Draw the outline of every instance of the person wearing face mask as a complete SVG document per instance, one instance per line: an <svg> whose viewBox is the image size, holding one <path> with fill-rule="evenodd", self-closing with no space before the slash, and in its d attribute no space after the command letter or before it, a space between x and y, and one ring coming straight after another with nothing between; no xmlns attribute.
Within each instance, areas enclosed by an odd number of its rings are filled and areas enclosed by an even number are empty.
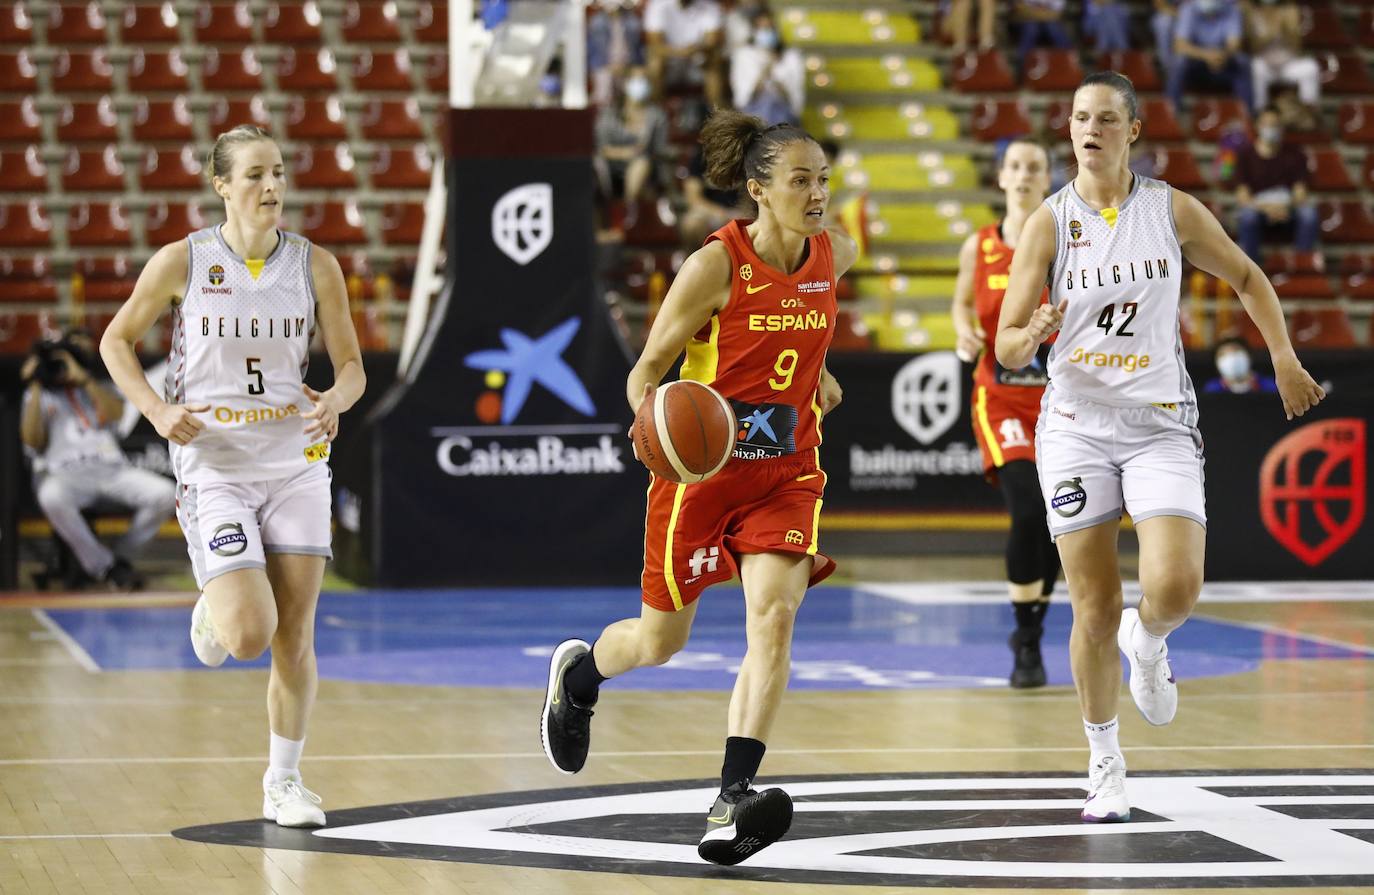
<svg viewBox="0 0 1374 895"><path fill-rule="evenodd" d="M1181 110L1183 92L1203 88L1227 91L1241 99L1247 108L1253 108L1251 73L1248 56L1241 52L1244 33L1242 12L1234 0L1187 0L1179 6L1174 32L1175 61L1168 77L1167 93L1176 110Z"/></svg>
<svg viewBox="0 0 1374 895"><path fill-rule="evenodd" d="M752 19L751 42L735 49L730 59L730 81L734 105L741 111L759 118L770 124L779 123L799 124L805 100L805 69L800 51L783 46L771 14L761 9Z"/></svg>
<svg viewBox="0 0 1374 895"><path fill-rule="evenodd" d="M1319 214L1307 191L1308 168L1305 155L1297 146L1283 144L1283 127L1276 109L1267 108L1257 117L1257 138L1252 145L1242 148L1236 157L1236 171L1238 214L1238 242L1251 259L1261 260L1261 240L1267 228L1291 230L1295 248L1303 253L1315 250L1319 228Z"/></svg>
<svg viewBox="0 0 1374 895"><path fill-rule="evenodd" d="M1259 375L1253 369L1248 345L1240 338L1231 337L1219 341L1215 347L1214 358L1218 376L1208 381L1202 390L1207 393L1275 393L1278 389L1273 377Z"/></svg>
<svg viewBox="0 0 1374 895"><path fill-rule="evenodd" d="M667 144L667 119L662 110L650 100L651 84L643 68L636 67L628 70L618 103L603 107L596 124L597 153L594 162L601 198L605 202L622 197L626 203L625 226L633 227L637 219L639 201L653 173L655 161L665 156Z"/></svg>
<svg viewBox="0 0 1374 895"><path fill-rule="evenodd" d="M1297 85L1301 102L1314 106L1320 101L1320 66L1312 55L1302 55L1300 10L1298 3L1275 0L1262 0L1250 8L1247 17L1247 37L1252 56L1252 74L1256 107L1261 108L1268 104L1270 85L1277 82Z"/></svg>

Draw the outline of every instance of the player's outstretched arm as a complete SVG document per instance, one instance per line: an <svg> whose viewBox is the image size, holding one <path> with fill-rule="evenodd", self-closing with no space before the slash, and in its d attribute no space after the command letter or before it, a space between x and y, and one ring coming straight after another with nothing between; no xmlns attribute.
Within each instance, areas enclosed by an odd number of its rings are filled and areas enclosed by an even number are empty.
<svg viewBox="0 0 1374 895"><path fill-rule="evenodd" d="M958 273L951 305L951 317L956 333L956 354L967 363L977 358L983 347L985 334L979 323L975 307L975 294L974 271L976 266L979 239L976 231L965 239L959 252Z"/></svg>
<svg viewBox="0 0 1374 895"><path fill-rule="evenodd" d="M1066 300L1057 307L1050 304L1040 305L1040 299L1055 257L1056 249L1053 216L1048 207L1042 204L1028 219L1013 257L1008 286L1002 302L995 344L995 352L998 362L1008 369L1019 369L1030 362L1040 345L1060 327L1067 304Z"/></svg>
<svg viewBox="0 0 1374 895"><path fill-rule="evenodd" d="M314 406L301 415L308 420L306 431L308 435L332 441L337 435L340 415L354 405L364 392L366 381L357 335L349 311L345 282L339 263L333 254L317 246L311 246L311 265L317 300L316 315L325 347L329 355L334 374L334 384L324 392L318 392L304 385L303 390Z"/></svg>
<svg viewBox="0 0 1374 895"><path fill-rule="evenodd" d="M1172 193L1172 207L1183 256L1196 267L1231 284L1263 337L1269 350L1286 417L1301 416L1325 397L1325 393L1298 361L1287 332L1282 309L1273 286L1258 265L1232 240L1209 210L1192 196L1175 189Z"/></svg>
<svg viewBox="0 0 1374 895"><path fill-rule="evenodd" d="M168 307L180 300L186 283L188 260L188 245L184 240L165 246L155 253L141 271L130 298L122 305L103 335L100 344L101 356L112 379L122 394L150 421L161 436L174 443L184 445L204 429L204 423L194 415L209 410L209 404L169 405L149 386L135 351L135 345Z"/></svg>
<svg viewBox="0 0 1374 895"><path fill-rule="evenodd" d="M627 378L626 395L632 411L637 410L647 388L656 387L690 340L728 300L732 273L729 252L721 242L713 241L688 257L675 278L654 321L648 339L639 359Z"/></svg>

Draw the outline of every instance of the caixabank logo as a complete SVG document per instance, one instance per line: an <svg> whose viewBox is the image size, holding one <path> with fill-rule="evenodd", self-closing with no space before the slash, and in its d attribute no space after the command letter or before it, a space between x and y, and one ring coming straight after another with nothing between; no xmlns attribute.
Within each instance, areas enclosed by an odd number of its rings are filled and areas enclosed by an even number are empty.
<svg viewBox="0 0 1374 895"><path fill-rule="evenodd" d="M610 786L496 794L329 812L328 828L294 831L259 819L175 830L177 838L217 844L640 875L769 881L795 884L906 887L1117 889L1374 886L1374 772L1361 770L1135 772L1127 780L1133 815L1129 823L1086 825L1079 820L1085 774L865 775L769 779L792 795L796 807L792 827L784 839L732 869L706 864L695 849L716 790L704 781Z"/></svg>
<svg viewBox="0 0 1374 895"><path fill-rule="evenodd" d="M1259 505L1261 519L1267 531L1288 551L1308 566L1317 567L1351 539L1364 523L1366 515L1367 473L1366 461L1367 445L1365 420L1357 418L1341 418L1312 422L1283 437L1270 449L1261 463Z"/></svg>

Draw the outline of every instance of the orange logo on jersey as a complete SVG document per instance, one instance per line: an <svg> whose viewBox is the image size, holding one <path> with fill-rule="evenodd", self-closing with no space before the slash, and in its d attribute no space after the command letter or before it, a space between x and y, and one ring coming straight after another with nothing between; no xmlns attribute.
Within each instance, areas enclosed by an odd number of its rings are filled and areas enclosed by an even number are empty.
<svg viewBox="0 0 1374 895"><path fill-rule="evenodd" d="M753 273L751 264L745 263L739 267L738 274L741 280L748 281L752 279Z"/></svg>
<svg viewBox="0 0 1374 895"><path fill-rule="evenodd" d="M1076 347L1072 352L1068 360L1072 363L1081 364L1085 366L1122 368L1128 373L1133 373L1140 369L1148 368L1150 364L1150 354L1120 354L1085 351L1082 347Z"/></svg>
<svg viewBox="0 0 1374 895"><path fill-rule="evenodd" d="M746 286L746 292L751 295L764 290L770 287L773 283L766 283L758 286L750 285Z"/></svg>
<svg viewBox="0 0 1374 895"><path fill-rule="evenodd" d="M268 407L243 410L221 406L213 408L213 416L217 422L225 424L249 424L280 421L300 412L296 404L290 404L284 407Z"/></svg>

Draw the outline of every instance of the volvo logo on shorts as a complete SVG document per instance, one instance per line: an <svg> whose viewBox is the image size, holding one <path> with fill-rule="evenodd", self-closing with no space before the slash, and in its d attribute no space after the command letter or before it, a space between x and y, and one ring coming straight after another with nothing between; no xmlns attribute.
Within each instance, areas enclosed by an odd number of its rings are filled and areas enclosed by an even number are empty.
<svg viewBox="0 0 1374 895"><path fill-rule="evenodd" d="M961 368L959 359L953 351L925 353L904 365L893 379L891 397L893 418L921 444L928 445L940 438L959 418L961 407Z"/></svg>
<svg viewBox="0 0 1374 895"><path fill-rule="evenodd" d="M554 231L552 185L548 183L529 183L508 191L493 206L491 217L492 238L498 248L519 265L526 265L540 254L550 245Z"/></svg>
<svg viewBox="0 0 1374 895"><path fill-rule="evenodd" d="M248 541L241 523L224 523L217 527L208 543L209 549L218 555L227 557L239 555L247 549Z"/></svg>
<svg viewBox="0 0 1374 895"><path fill-rule="evenodd" d="M224 279L224 268L218 264L214 264L208 270L208 279L211 284L217 286L222 284Z"/></svg>
<svg viewBox="0 0 1374 895"><path fill-rule="evenodd" d="M1337 770L1134 772L1128 780L1133 814L1130 823L1089 827L1078 819L1088 780L1079 772L820 775L767 779L794 798L792 828L782 840L730 869L701 861L695 847L719 783L704 780L629 784L502 793L330 811L328 827L314 831L284 828L255 819L175 830L172 835L193 842L403 858L711 880L684 890L715 892L732 880L817 886L864 885L890 890L911 887L1155 890L1166 888L1259 888L1280 886L1313 890L1374 885L1374 843L1367 820L1374 801L1374 772Z"/></svg>
<svg viewBox="0 0 1374 895"><path fill-rule="evenodd" d="M1081 477L1076 477L1070 480L1061 481L1056 486L1050 502L1051 508L1060 515L1064 517L1073 517L1081 513L1085 506L1087 497L1086 492L1081 483Z"/></svg>

